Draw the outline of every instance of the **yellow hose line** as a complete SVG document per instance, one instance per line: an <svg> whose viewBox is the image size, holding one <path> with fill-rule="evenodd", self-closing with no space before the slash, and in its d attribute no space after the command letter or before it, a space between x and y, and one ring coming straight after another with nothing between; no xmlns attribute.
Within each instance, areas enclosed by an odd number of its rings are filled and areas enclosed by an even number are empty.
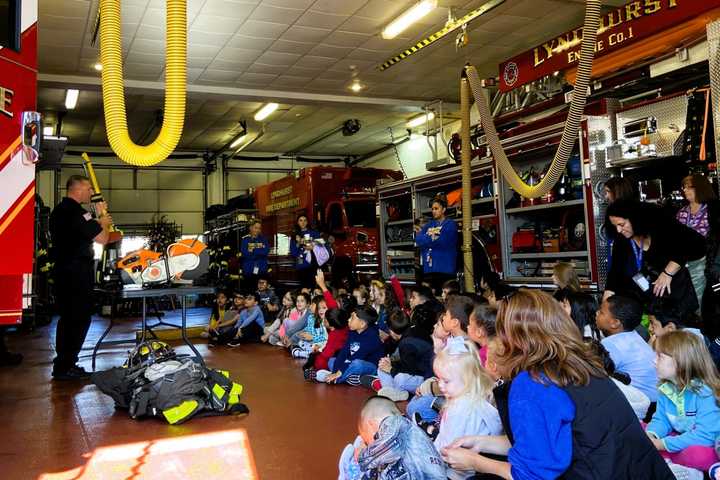
<svg viewBox="0 0 720 480"><path fill-rule="evenodd" d="M185 113L187 53L186 14L186 0L166 0L167 11L166 24L166 92L163 123L160 133L152 144L145 146L136 145L130 137L128 131L124 96L122 62L120 0L100 0L100 44L102 68L102 87L106 130L110 146L120 159L134 166L152 166L167 158L176 148L182 135Z"/></svg>
<svg viewBox="0 0 720 480"><path fill-rule="evenodd" d="M601 0L587 0L580 59L578 66L574 93L560 143L547 173L538 185L532 186L523 181L512 166L500 142L493 118L476 69L468 65L465 70L481 119L482 126L489 146L498 168L513 190L526 198L538 198L548 193L555 185L564 171L578 137L578 133L585 105L590 80L601 7Z"/></svg>

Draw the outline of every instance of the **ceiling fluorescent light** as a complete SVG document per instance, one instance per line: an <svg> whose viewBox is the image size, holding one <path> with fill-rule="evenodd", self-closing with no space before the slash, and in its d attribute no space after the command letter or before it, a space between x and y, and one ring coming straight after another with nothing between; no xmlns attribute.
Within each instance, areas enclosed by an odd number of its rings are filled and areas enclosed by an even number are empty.
<svg viewBox="0 0 720 480"><path fill-rule="evenodd" d="M431 111L425 114L415 117L408 121L407 127L414 128L434 119L435 117L435 113Z"/></svg>
<svg viewBox="0 0 720 480"><path fill-rule="evenodd" d="M255 121L262 121L266 119L270 115L280 106L276 103L269 103L264 106L256 113L254 117Z"/></svg>
<svg viewBox="0 0 720 480"><path fill-rule="evenodd" d="M68 89L66 93L65 104L66 109L71 110L76 107L79 95L79 90L75 89Z"/></svg>
<svg viewBox="0 0 720 480"><path fill-rule="evenodd" d="M381 34L383 39L392 39L396 37L410 26L425 16L437 7L437 0L421 0L402 14L385 27Z"/></svg>
<svg viewBox="0 0 720 480"><path fill-rule="evenodd" d="M247 137L247 133L243 133L239 135L238 135L236 139L231 143L230 148L231 149L235 148L236 147Z"/></svg>

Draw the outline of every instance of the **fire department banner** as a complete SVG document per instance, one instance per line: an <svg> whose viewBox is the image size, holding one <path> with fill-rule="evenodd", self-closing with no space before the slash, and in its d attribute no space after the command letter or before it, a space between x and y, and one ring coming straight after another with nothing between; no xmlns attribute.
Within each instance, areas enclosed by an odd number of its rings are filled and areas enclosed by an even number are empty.
<svg viewBox="0 0 720 480"><path fill-rule="evenodd" d="M720 0L634 0L602 16L598 30L595 58L600 58L608 54L629 46L690 20L706 12L720 8ZM499 89L504 93L558 71L563 71L576 66L579 60L583 28L580 26L500 64L499 77Z"/></svg>

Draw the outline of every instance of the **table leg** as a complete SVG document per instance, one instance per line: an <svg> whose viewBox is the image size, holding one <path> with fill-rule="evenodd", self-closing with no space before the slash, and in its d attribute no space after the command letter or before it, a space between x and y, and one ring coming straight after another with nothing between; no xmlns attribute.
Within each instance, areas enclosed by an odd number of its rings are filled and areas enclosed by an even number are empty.
<svg viewBox="0 0 720 480"><path fill-rule="evenodd" d="M140 343L144 342L145 340L147 324L146 313L146 298L144 295L142 298L142 327Z"/></svg>
<svg viewBox="0 0 720 480"><path fill-rule="evenodd" d="M96 358L97 352L104 339L108 334L114 325L114 314L116 301L113 295L113 299L111 301L111 309L109 325L103 333L96 344L93 350L92 357L92 371L95 372L96 362Z"/></svg>
<svg viewBox="0 0 720 480"><path fill-rule="evenodd" d="M199 352L192 343L187 336L186 323L186 315L187 311L186 304L186 296L181 294L181 309L182 325L181 329L182 337L185 343L191 348L200 364L204 366L205 364L203 358Z"/></svg>

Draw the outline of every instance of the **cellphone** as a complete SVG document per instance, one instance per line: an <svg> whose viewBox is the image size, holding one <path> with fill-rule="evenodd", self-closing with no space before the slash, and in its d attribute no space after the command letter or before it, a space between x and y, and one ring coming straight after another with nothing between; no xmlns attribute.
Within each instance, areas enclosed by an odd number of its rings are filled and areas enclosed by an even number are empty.
<svg viewBox="0 0 720 480"><path fill-rule="evenodd" d="M643 292L647 292L650 288L650 283L648 279L641 273L636 273L632 278L635 283Z"/></svg>

